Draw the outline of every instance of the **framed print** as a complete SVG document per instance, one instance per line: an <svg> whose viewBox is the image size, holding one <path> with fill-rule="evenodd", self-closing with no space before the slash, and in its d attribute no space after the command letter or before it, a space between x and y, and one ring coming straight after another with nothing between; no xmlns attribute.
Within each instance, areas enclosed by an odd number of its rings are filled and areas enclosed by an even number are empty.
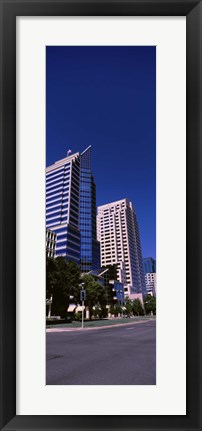
<svg viewBox="0 0 202 431"><path fill-rule="evenodd" d="M100 2L10 1L1 0L1 7L1 95L2 144L1 159L1 323L1 429L86 429L201 429L201 298L200 229L201 153L200 149L201 127L201 2L187 1ZM156 223L151 214L157 210L157 288L146 296L146 289L141 303L137 285L142 281L141 294L146 280L151 290L150 269L144 276L141 241L145 258L144 235L148 237ZM72 286L63 288L67 299L64 311L57 304L57 268L64 270L62 257L71 255L69 271L76 273L78 252L82 276ZM114 279L106 298L103 293L101 279L111 264L120 265L109 279ZM102 259L99 274L95 272L94 262L97 238L101 244ZM108 238L108 226L113 218L117 241L117 257L122 246L122 259L115 258L115 233ZM151 297L157 297L157 331L153 331L155 319L151 314ZM136 316L134 301L138 300L146 317ZM90 302L91 287L97 285L96 302ZM98 238L95 233L95 196L98 208L97 224ZM49 247L50 259L45 271L46 247ZM45 337L45 310L47 297L47 333ZM144 347L142 361L138 355L140 345ZM65 377L61 370L67 370L67 362L71 372ZM67 319L73 316L78 321L68 324ZM49 267L59 261L54 268L54 278ZM137 267L132 282L133 261ZM49 237L45 241L45 220ZM153 140L155 144L150 147L144 143ZM48 295L45 300L45 288L48 284ZM125 237L129 244L124 252ZM91 328L98 324L107 328ZM147 206L149 199L153 199L151 207ZM144 378L141 370L145 363ZM64 190L60 196L61 182ZM134 199L137 215L133 210ZM56 232L55 240L51 235Z"/></svg>

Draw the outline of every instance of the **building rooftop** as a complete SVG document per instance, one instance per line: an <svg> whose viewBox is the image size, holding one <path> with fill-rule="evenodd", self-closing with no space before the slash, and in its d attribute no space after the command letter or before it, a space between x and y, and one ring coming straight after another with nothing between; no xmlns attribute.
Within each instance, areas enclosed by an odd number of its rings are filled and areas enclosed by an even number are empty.
<svg viewBox="0 0 202 431"><path fill-rule="evenodd" d="M124 199L120 199L120 200L109 203L99 206L97 207L100 208L105 208L109 207L125 202L127 204L131 203L130 202L128 198L122 198Z"/></svg>

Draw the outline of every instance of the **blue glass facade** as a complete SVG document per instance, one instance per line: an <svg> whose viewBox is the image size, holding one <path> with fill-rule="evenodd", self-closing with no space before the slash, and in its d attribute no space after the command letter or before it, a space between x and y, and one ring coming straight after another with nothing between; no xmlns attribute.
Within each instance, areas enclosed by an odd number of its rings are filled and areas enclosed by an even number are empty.
<svg viewBox="0 0 202 431"><path fill-rule="evenodd" d="M148 273L156 273L156 260L151 257L148 257L143 259L144 269L145 274Z"/></svg>
<svg viewBox="0 0 202 431"><path fill-rule="evenodd" d="M114 299L122 305L123 305L125 301L124 296L124 284L120 282L117 280L113 280L113 289L114 295L113 299Z"/></svg>
<svg viewBox="0 0 202 431"><path fill-rule="evenodd" d="M78 153L67 157L57 162L46 169L46 227L53 230L57 235L56 257L63 256L67 259L76 262L80 267L82 272L86 272L100 267L100 249L98 241L96 239L96 192L95 185L91 169L91 147L88 147L82 154Z"/></svg>
<svg viewBox="0 0 202 431"><path fill-rule="evenodd" d="M87 272L100 267L100 247L99 243L96 238L96 189L92 173L91 166L91 147L89 147L81 154L80 179L80 230L81 238L80 261L81 272Z"/></svg>
<svg viewBox="0 0 202 431"><path fill-rule="evenodd" d="M46 173L46 226L54 231L57 235L56 256L63 256L67 259L80 264L80 241L79 218L79 209L80 190L79 186L80 176L80 165L79 152L77 154L66 158L57 162L53 165L47 168Z"/></svg>

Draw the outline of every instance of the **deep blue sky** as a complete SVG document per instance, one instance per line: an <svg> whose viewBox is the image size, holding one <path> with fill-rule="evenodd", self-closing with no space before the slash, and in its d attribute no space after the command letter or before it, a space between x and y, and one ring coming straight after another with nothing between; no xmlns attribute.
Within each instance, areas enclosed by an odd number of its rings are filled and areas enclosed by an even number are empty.
<svg viewBox="0 0 202 431"><path fill-rule="evenodd" d="M156 257L156 51L155 47L52 47L48 46L46 50L46 99L47 103L46 118L46 158L47 166L66 156L68 148L74 152L83 151L88 145L92 144L92 163L94 176L97 188L97 206L127 197L132 201L136 211L140 230L143 257Z"/></svg>

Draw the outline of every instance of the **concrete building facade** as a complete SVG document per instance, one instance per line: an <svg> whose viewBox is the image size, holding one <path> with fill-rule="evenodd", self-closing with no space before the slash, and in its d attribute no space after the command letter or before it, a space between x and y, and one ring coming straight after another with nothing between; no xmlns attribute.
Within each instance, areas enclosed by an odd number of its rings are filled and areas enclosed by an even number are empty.
<svg viewBox="0 0 202 431"><path fill-rule="evenodd" d="M97 233L100 244L101 266L113 265L117 264L117 280L124 284L124 290L125 296L129 296L134 293L141 293L146 294L145 282L142 255L140 238L138 224L136 214L131 202L127 198L98 207L97 222Z"/></svg>
<svg viewBox="0 0 202 431"><path fill-rule="evenodd" d="M152 296L156 296L156 273L146 273L145 276L145 282L147 294L151 294Z"/></svg>

